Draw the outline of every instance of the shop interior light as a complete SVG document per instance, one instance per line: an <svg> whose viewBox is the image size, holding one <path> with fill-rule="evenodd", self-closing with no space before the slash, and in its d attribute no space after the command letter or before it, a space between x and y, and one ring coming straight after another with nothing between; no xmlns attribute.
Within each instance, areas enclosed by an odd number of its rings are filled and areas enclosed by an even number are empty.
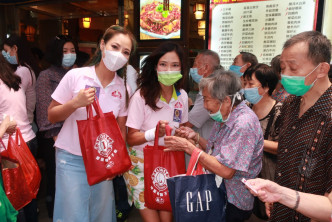
<svg viewBox="0 0 332 222"><path fill-rule="evenodd" d="M90 17L85 17L87 18L83 18L83 27L88 29L89 27L90 29L91 19Z"/></svg>
<svg viewBox="0 0 332 222"><path fill-rule="evenodd" d="M198 19L202 19L204 15L205 9L205 4L200 3L196 3L194 6L194 11L193 9L195 16L195 18Z"/></svg>
<svg viewBox="0 0 332 222"><path fill-rule="evenodd" d="M205 31L206 25L205 20L200 20L202 21L198 21L198 35L201 36L205 36Z"/></svg>

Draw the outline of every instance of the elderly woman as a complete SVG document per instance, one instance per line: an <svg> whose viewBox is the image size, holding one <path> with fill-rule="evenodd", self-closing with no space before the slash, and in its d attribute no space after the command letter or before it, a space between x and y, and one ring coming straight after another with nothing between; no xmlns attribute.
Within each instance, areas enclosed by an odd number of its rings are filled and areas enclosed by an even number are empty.
<svg viewBox="0 0 332 222"><path fill-rule="evenodd" d="M242 101L242 97L239 92L241 88L241 81L234 73L227 71L217 70L210 76L201 80L199 87L202 92L204 100L204 107L210 112L210 116L216 121L214 125L208 141L207 141L192 130L186 127L182 127L177 130L177 134L182 137L173 136L165 137L165 144L169 151L184 151L191 155L194 149L202 148L205 152L200 156L199 161L205 169L225 179L228 200L226 212L226 221L244 221L250 217L253 206L253 197L241 181L242 178L248 179L256 177L260 171L262 166L263 136L260 124L258 119L254 112Z"/></svg>

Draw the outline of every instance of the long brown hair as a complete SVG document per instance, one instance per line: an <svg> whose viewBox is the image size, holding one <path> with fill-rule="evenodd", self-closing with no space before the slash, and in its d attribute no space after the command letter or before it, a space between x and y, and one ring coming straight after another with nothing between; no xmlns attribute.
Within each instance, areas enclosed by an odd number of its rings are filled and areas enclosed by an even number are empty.
<svg viewBox="0 0 332 222"><path fill-rule="evenodd" d="M131 32L122 26L112 25L105 32L102 38L103 41L104 39L105 44L117 34L121 34L128 35L131 40L132 44L131 53L130 52L130 57L135 53L137 45L137 43L135 38ZM127 68L128 62L125 66L117 71L117 74L124 79L124 82L126 90L126 107L128 107L129 100L129 96L127 88L127 74L126 76L127 70ZM90 67L91 66L101 63L100 62L102 57L102 53L100 49L100 46L98 45L97 49L94 55L88 63ZM99 45L101 41L100 39L99 43Z"/></svg>
<svg viewBox="0 0 332 222"><path fill-rule="evenodd" d="M175 88L178 90L182 89L186 80L186 69L184 57L184 53L182 47L176 43L172 42L166 42L162 44L155 50L143 61L142 66L142 71L141 75L137 78L138 89L140 89L140 95L144 98L147 105L151 107L155 111L160 109L156 104L161 93L161 87L158 80L156 69L158 62L162 56L169 52L174 51L178 56L180 60L181 64L181 72L183 76L179 81L174 84Z"/></svg>
<svg viewBox="0 0 332 222"><path fill-rule="evenodd" d="M20 89L21 79L18 75L14 74L14 72L5 59L1 54L0 56L0 78L9 88L10 89L14 89L14 91L18 91ZM4 96L3 94L2 96Z"/></svg>

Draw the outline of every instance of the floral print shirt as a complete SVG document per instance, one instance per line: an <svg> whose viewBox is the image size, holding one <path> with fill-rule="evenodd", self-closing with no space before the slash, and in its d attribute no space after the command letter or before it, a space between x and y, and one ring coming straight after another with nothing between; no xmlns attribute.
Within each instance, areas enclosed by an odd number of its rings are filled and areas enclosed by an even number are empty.
<svg viewBox="0 0 332 222"><path fill-rule="evenodd" d="M263 135L259 120L253 111L243 101L233 110L227 122L223 123L215 122L208 143L206 151L216 158L220 163L228 167L237 170L232 179L225 179L225 183L227 192L228 202L234 205L241 210L252 210L253 206L254 198L249 191L241 181L242 178L249 179L256 178L262 167L263 142L264 143Z"/></svg>

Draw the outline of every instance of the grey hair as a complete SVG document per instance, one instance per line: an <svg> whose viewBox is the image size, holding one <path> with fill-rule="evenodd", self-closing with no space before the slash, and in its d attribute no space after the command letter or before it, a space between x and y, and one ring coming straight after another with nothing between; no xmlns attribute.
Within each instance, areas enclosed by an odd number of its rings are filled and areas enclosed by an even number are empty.
<svg viewBox="0 0 332 222"><path fill-rule="evenodd" d="M200 55L201 55L205 57L205 56L206 56L210 57L206 60L206 58L205 58L206 62L210 63L212 65L213 69L214 70L221 69L225 69L221 66L220 62L220 58L218 54L214 51L207 49L201 51L197 54Z"/></svg>
<svg viewBox="0 0 332 222"><path fill-rule="evenodd" d="M226 71L219 69L215 71L209 76L210 77L202 78L199 84L199 88L201 92L202 91L206 88L212 98L217 99L222 102L226 97L227 96L231 96L235 95L240 91L241 87L241 80L234 73L230 71ZM237 105L243 99L241 95L233 105Z"/></svg>

